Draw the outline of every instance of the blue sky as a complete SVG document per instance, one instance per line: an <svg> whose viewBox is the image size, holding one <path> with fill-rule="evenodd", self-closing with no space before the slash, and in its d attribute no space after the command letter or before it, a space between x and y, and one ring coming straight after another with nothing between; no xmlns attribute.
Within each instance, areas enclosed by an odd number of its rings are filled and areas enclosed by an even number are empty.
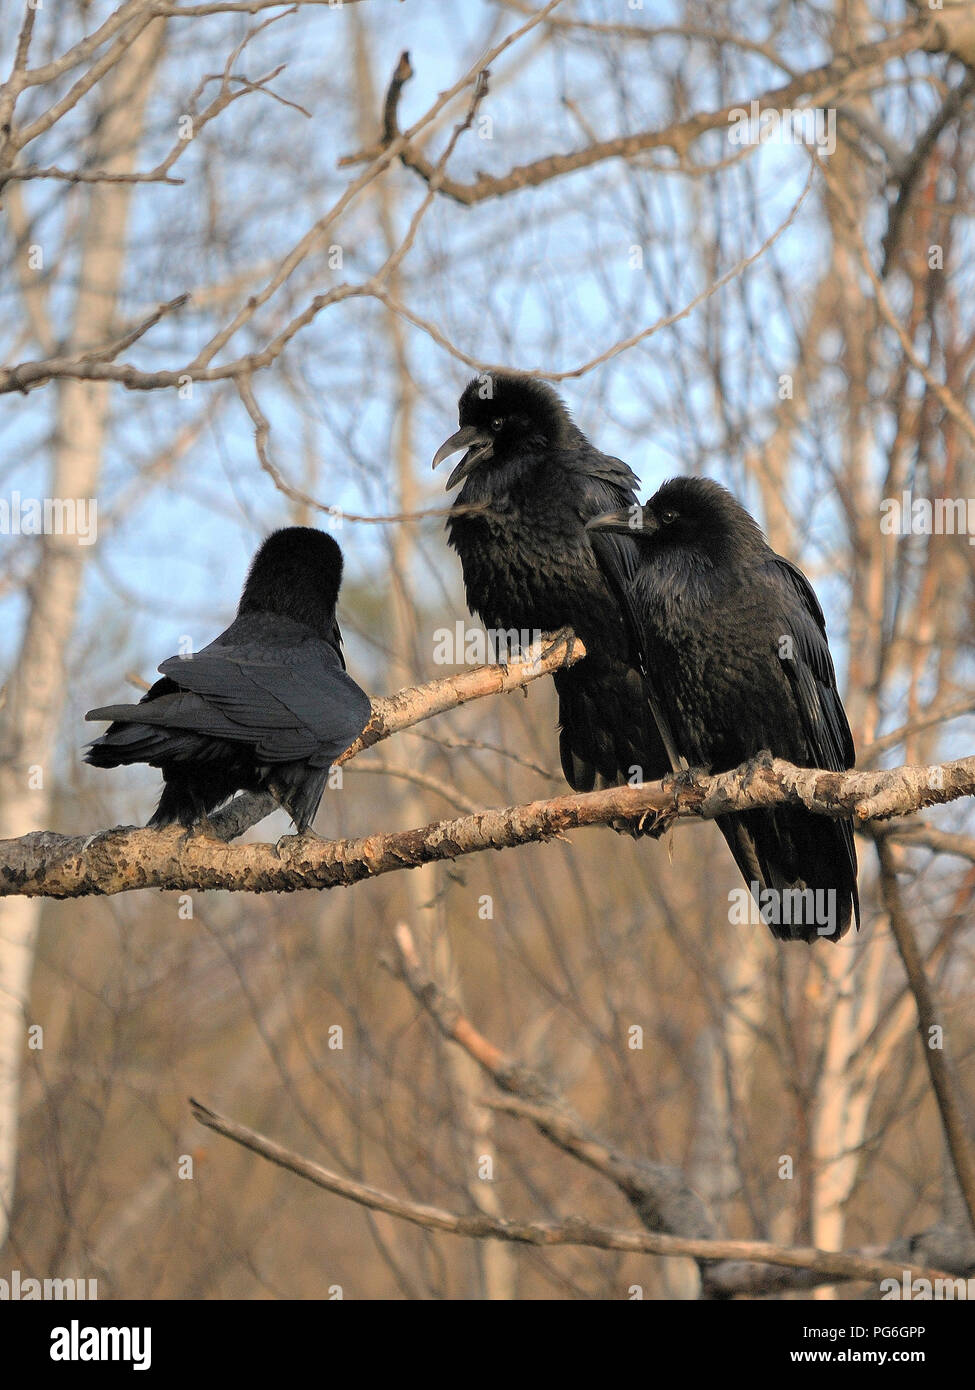
<svg viewBox="0 0 975 1390"><path fill-rule="evenodd" d="M429 212L404 269L402 296L416 311L438 323L465 352L518 366L566 370L687 303L719 273L754 251L790 212L806 181L809 160L801 149L768 145L725 172L696 181L617 161L469 210L441 198ZM312 120L265 97L247 96L207 128L176 167L183 187L142 187L134 194L124 312L135 320L162 299L218 282L250 265L275 262L332 201L350 177L335 161L364 142L351 61L354 25L365 24L378 100L399 53L409 47L416 75L403 94L401 121L409 124L516 18L481 5L420 6L376 0L356 13L315 8L272 25L246 50L236 68L252 77L286 61L274 90L311 110ZM289 505L258 467L249 419L229 388L194 387L193 399L113 390L113 423L98 500L103 522L134 487L137 467L168 447L209 400L216 409L180 462L104 533L88 573L77 646L86 690L109 695L132 666L145 675L187 635L206 642L231 615L248 560L264 532L294 519ZM744 496L743 450L767 435L780 372L793 368L796 320L828 252L817 190L764 259L687 318L562 390L579 422L604 450L627 458L649 492L674 472L700 470L722 477ZM498 62L483 113L492 125L463 136L450 167L457 178L498 171L599 135L660 124L676 72L688 88L688 109L705 108L779 84L784 76L763 59L733 51L722 71L709 48L658 40L652 71L639 45L611 54L574 42L558 42L533 55L534 36ZM377 304L357 299L327 310L254 385L272 427L272 456L289 480L302 487L305 451L317 461L309 490L324 501L367 514L393 510L389 458L394 399L387 325ZM839 451L835 422L825 410L799 432L791 504L810 569L842 646L842 575L832 584L816 574L818 543L835 541L835 510L823 472ZM175 123L199 77L214 72L248 20L221 16L206 27L173 26L171 54L153 100L141 166L148 167L170 147ZM373 195L363 195L331 234L344 250L344 270L330 272L319 255L302 266L276 308L233 341L238 352L260 344L311 297L343 276L362 280L382 261L383 248ZM429 507L446 501L428 459L454 425L456 396L471 373L417 330L405 327L409 363L420 394L415 431L415 472ZM48 386L27 396L0 398L1 487L44 496L54 390ZM185 362L240 302L242 290L216 315L196 301L151 332L128 356L145 367ZM76 208L59 186L30 185L31 206L53 205L42 231L56 258L54 303L65 313L70 302L77 234L61 230ZM418 529L423 555L412 578L428 602L460 604L459 574L435 519ZM350 588L384 586L388 528L349 524L342 529ZM397 171L393 218L400 233L424 192L419 179ZM700 162L725 160L732 151L723 129L694 146ZM812 25L797 22L791 48L805 61L821 56ZM716 407L715 383L700 367L705 354L721 357L725 421ZM673 11L648 1L626 23L665 24ZM18 603L6 598L0 652L10 656ZM45 159L70 160L70 125L52 135ZM728 19L761 31L761 16L734 6ZM353 660L375 663L375 654L351 637ZM842 407L842 381L825 394L831 407ZM457 116L454 112L431 146L438 152ZM9 286L0 296L16 312L16 291ZM642 249L643 268L632 265L632 247ZM379 110L363 123L375 133Z"/></svg>

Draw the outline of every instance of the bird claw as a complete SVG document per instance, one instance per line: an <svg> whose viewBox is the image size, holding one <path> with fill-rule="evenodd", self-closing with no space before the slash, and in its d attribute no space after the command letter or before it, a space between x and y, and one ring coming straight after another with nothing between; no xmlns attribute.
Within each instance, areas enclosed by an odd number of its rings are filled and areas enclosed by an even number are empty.
<svg viewBox="0 0 975 1390"><path fill-rule="evenodd" d="M551 634L543 634L541 651L539 657L540 662L546 661L550 656L561 644L566 643L566 657L569 652L569 644L574 637L574 629L568 625L564 625Z"/></svg>
<svg viewBox="0 0 975 1390"><path fill-rule="evenodd" d="M294 842L297 846L306 841L322 842L325 838L320 835L310 826L302 832L297 832L293 834L281 836L276 843L278 848L290 842Z"/></svg>
<svg viewBox="0 0 975 1390"><path fill-rule="evenodd" d="M774 761L774 756L769 749L762 749L752 757L748 759L744 765L746 779L750 780L757 772L771 769Z"/></svg>
<svg viewBox="0 0 975 1390"><path fill-rule="evenodd" d="M186 832L185 839L196 841L207 841L225 846L227 841L221 837L207 815L203 815Z"/></svg>
<svg viewBox="0 0 975 1390"><path fill-rule="evenodd" d="M711 770L708 766L701 765L682 768L679 772L670 773L668 780L670 785L675 789L685 789L694 785L698 779L710 775Z"/></svg>

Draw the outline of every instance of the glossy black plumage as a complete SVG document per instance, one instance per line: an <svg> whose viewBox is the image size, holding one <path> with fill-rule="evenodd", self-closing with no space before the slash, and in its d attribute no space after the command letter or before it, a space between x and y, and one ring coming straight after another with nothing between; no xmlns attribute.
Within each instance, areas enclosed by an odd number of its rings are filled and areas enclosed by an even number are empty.
<svg viewBox="0 0 975 1390"><path fill-rule="evenodd" d="M463 482L447 524L449 543L460 556L468 604L489 629L552 633L569 625L587 646L585 660L553 675L559 699L561 762L567 781L577 790L663 776L670 766L648 708L635 639L621 596L634 575L638 554L632 539L613 535L589 537L585 522L603 511L636 503L636 478L624 462L598 452L575 425L557 394L541 381L508 373L469 382L459 401L460 430L438 451L434 464L464 448L467 452L448 480L448 488ZM464 512L472 504L487 504L484 513Z"/></svg>
<svg viewBox="0 0 975 1390"><path fill-rule="evenodd" d="M316 814L332 762L358 735L370 717L370 699L346 673L335 609L342 576L342 554L334 539L312 528L292 527L274 532L258 550L248 573L235 622L199 653L171 657L158 667L162 675L137 705L116 705L90 711L85 719L115 721L87 750L86 761L101 768L143 762L162 769L165 787L149 825L156 828L175 822L190 827L239 790L271 792L303 834Z"/></svg>
<svg viewBox="0 0 975 1390"><path fill-rule="evenodd" d="M853 740L837 688L821 607L802 571L770 549L756 523L727 490L711 480L687 477L668 481L644 506L593 521L596 533L629 534L640 548L640 561L630 588L649 671L679 752L690 764L722 772L767 751L801 766L844 771L856 761ZM840 938L858 913L856 859L851 822L814 815L800 807L784 806L720 818L718 823L747 883L774 893L764 899L774 935L786 939ZM808 887L814 897L799 898Z"/></svg>

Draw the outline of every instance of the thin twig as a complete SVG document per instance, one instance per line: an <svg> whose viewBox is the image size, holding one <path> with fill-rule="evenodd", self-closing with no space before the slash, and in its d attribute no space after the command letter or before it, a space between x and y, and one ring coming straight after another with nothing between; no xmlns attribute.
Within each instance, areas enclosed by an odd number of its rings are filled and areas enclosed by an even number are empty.
<svg viewBox="0 0 975 1390"><path fill-rule="evenodd" d="M266 1136L212 1110L191 1098L189 1102L193 1116L203 1125L319 1187L373 1210L381 1211L424 1228L477 1239L497 1239L539 1246L579 1246L703 1260L746 1260L817 1270L826 1275L878 1282L883 1279L895 1279L899 1288L904 1278L933 1280L949 1278L943 1272L867 1259L849 1254L777 1245L758 1241L712 1241L613 1229L570 1218L561 1223L511 1221L483 1215L460 1215L429 1205L404 1200L376 1188L345 1177L282 1146Z"/></svg>
<svg viewBox="0 0 975 1390"><path fill-rule="evenodd" d="M912 926L904 909L891 850L885 836L877 836L876 843L881 872L881 886L893 934L917 1008L917 1024L922 1050L939 1110L949 1152L974 1232L975 1228L975 1148L960 1102L957 1083L953 1075L945 1045L943 1014L936 1006L934 994L925 972Z"/></svg>

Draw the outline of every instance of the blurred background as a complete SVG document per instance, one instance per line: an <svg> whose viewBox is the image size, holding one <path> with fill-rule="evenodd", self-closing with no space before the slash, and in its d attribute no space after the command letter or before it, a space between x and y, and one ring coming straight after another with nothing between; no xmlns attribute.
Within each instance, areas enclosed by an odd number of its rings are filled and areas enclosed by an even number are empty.
<svg viewBox="0 0 975 1390"><path fill-rule="evenodd" d="M24 49L25 4L0 15L0 106L19 81L14 130L29 138L0 154L0 340L4 365L54 361L27 383L0 376L0 499L96 499L97 538L0 533L0 837L146 823L159 791L151 768L104 773L82 764L87 708L140 695L168 654L207 643L231 619L250 556L267 531L290 522L330 528L347 557L340 612L350 672L373 695L438 678L434 633L467 616L458 563L443 536L443 477L429 469L474 367L494 364L552 373L578 423L599 447L632 465L647 495L673 473L705 473L728 484L817 588L862 767L938 761L971 751L973 550L967 534L888 534L883 500L964 498L973 493L973 109L962 4L934 33L909 4L563 1L541 18L535 0L267 5L180 4L153 20L146 1L71 0L37 12ZM710 1205L722 1234L834 1249L888 1249L937 1231L975 1257L917 1036L915 1009L886 923L893 895L917 932L963 1101L973 1088L971 813L967 800L898 824L886 842L897 874L881 884L875 842L860 836L862 931L839 946L781 948L763 926L728 921L738 871L712 825L679 826L661 842L633 841L606 828L319 894L146 893L68 901L0 901L0 1275L96 1277L101 1298L345 1298L590 1299L696 1297L694 1264L583 1248L546 1250L464 1240L408 1226L323 1193L201 1128L187 1112L190 1094L353 1178L458 1212L635 1225L623 1195L520 1120L482 1105L489 1083L433 1027L384 962L395 923L409 923L429 969L494 1045L547 1076L595 1133L634 1158L674 1165ZM323 802L316 829L328 838L388 830L560 793L555 700L549 680L423 723L357 758ZM489 87L449 154L443 187L381 152L384 99L402 51L411 57L397 117L429 174L472 109L470 74L522 27L489 65ZM830 112L821 146L728 120L753 100ZM84 362L134 365L138 379L86 380ZM820 1297L876 1297L866 1284L818 1288ZM249 837L289 833L280 813ZM149 315L187 294L133 341Z"/></svg>

